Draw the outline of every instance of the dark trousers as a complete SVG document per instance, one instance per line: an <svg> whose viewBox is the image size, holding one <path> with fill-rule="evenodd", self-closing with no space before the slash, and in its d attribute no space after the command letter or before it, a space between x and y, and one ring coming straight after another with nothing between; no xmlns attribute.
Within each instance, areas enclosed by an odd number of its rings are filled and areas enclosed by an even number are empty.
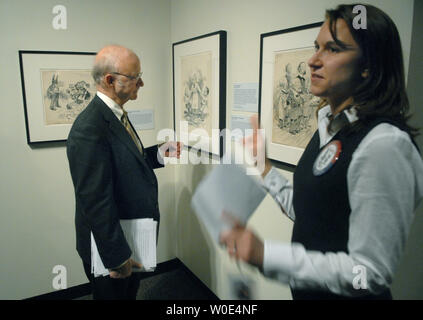
<svg viewBox="0 0 423 320"><path fill-rule="evenodd" d="M84 270L87 277L90 282L92 288L93 300L136 300L137 293L140 285L141 273L137 272L132 273L130 277L123 279L114 279L107 276L94 277L94 276L91 272L91 266L84 262Z"/></svg>

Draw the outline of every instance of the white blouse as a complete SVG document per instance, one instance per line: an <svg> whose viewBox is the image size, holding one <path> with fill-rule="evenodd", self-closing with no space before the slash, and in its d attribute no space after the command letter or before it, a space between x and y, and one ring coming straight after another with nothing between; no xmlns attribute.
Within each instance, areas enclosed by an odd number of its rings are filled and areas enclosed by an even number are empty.
<svg viewBox="0 0 423 320"><path fill-rule="evenodd" d="M389 287L403 251L414 216L414 212L423 196L423 160L407 134L391 124L381 123L371 130L360 143L353 154L347 174L350 207L348 253L340 252L323 252L306 250L300 243L284 243L273 241L264 241L264 253L263 272L267 276L288 284L295 289L313 289L329 291L338 295L355 296L380 293ZM290 182L273 167L264 178L264 185L286 214L295 222L295 214L293 206L293 188ZM318 125L321 147L327 144L336 133L330 135L326 129L329 122L330 106L326 106L318 112ZM350 122L355 121L357 118L353 109L344 113Z"/></svg>

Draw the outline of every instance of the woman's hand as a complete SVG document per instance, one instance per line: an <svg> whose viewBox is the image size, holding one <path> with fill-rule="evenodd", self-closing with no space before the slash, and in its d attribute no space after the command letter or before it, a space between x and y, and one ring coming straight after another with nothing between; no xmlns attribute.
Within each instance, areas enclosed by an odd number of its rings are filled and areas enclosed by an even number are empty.
<svg viewBox="0 0 423 320"><path fill-rule="evenodd" d="M264 129L259 129L258 119L258 115L253 115L250 119L251 125L253 130L253 134L244 138L243 138L242 142L245 147L249 150L251 155L256 161L256 166L263 178L268 173L272 166L270 162L266 156L265 144Z"/></svg>
<svg viewBox="0 0 423 320"><path fill-rule="evenodd" d="M225 231L220 235L220 243L225 245L230 256L236 259L239 259L257 267L261 269L263 265L264 247L263 242L249 229L248 229L229 213L223 212L223 216L232 221L233 227L231 230Z"/></svg>

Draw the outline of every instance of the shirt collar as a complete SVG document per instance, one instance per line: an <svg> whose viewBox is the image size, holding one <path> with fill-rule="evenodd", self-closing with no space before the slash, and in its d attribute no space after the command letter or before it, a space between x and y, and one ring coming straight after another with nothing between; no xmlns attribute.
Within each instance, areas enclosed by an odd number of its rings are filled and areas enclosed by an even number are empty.
<svg viewBox="0 0 423 320"><path fill-rule="evenodd" d="M333 120L333 128L336 128L330 134L328 131L328 126L330 122L329 118L332 114L331 109L329 104L318 111L318 126L320 141L320 148L327 144L340 130L343 126L341 125L336 126L343 121L347 121L350 123L352 123L359 119L358 118L356 109L354 106L350 108L343 110L341 113L337 114Z"/></svg>
<svg viewBox="0 0 423 320"><path fill-rule="evenodd" d="M120 122L124 113L123 108L120 106L113 100L109 97L103 93L99 91L96 92L97 96L108 106L118 119Z"/></svg>

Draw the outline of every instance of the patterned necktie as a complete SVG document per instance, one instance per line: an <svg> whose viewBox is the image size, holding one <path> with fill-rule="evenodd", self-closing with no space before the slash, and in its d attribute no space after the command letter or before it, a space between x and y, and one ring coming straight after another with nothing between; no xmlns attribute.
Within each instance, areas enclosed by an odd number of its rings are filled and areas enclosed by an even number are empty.
<svg viewBox="0 0 423 320"><path fill-rule="evenodd" d="M123 114L121 118L122 123L131 137L137 147L142 155L144 154L142 145L134 130L131 125L129 121L128 114L125 110L123 110Z"/></svg>

